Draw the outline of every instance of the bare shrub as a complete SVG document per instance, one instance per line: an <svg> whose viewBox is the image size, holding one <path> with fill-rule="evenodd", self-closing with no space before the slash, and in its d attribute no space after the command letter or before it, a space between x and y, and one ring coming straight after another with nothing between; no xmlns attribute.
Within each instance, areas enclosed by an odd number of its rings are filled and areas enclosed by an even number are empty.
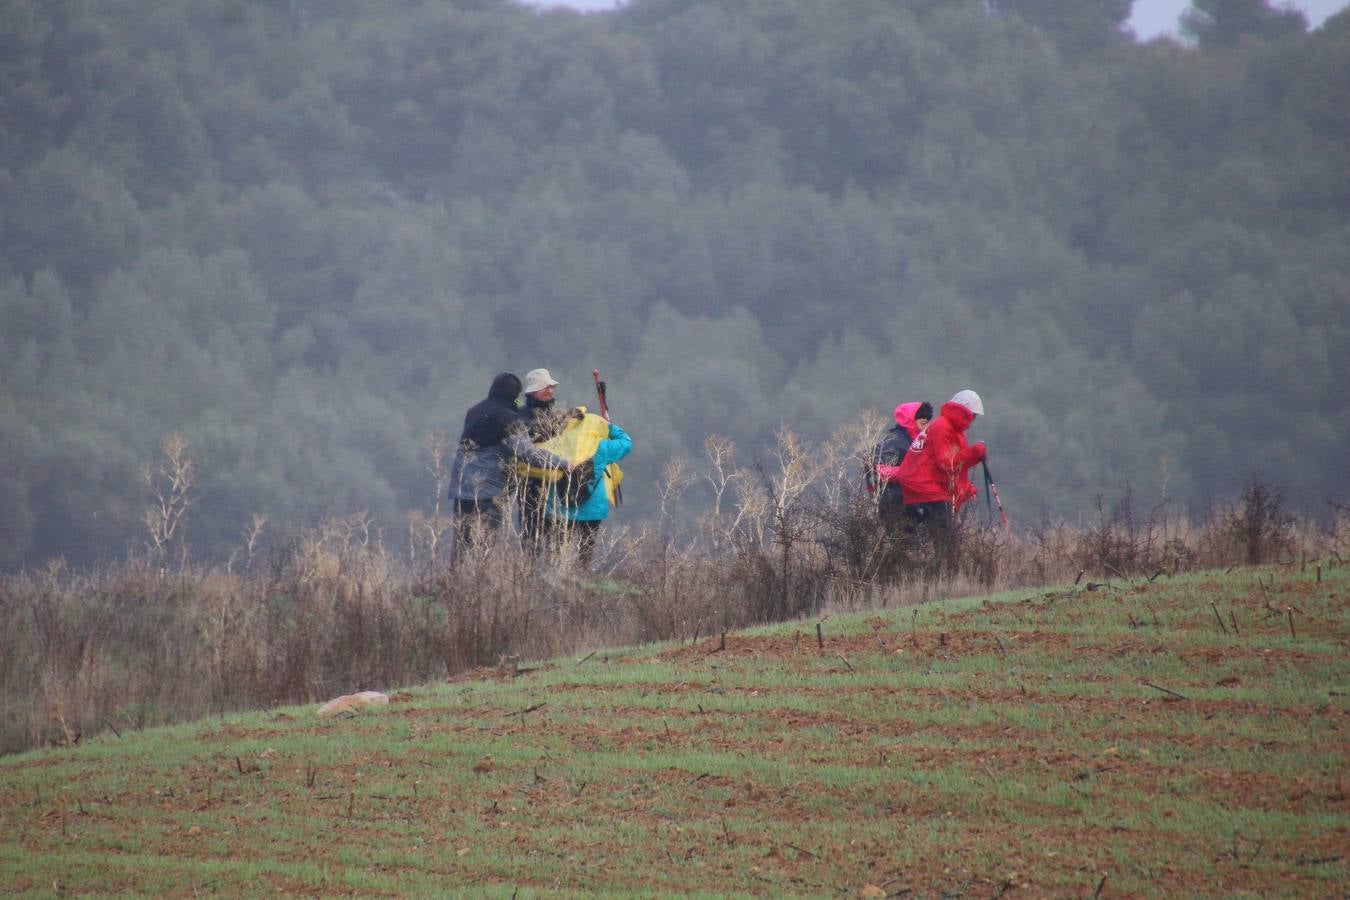
<svg viewBox="0 0 1350 900"><path fill-rule="evenodd" d="M1134 522L1131 490L1127 487L1124 496L1106 513L1104 497L1100 493L1096 498L1096 519L1081 535L1075 556L1082 570L1101 576L1115 575L1121 577L1135 570L1140 550Z"/></svg>
<svg viewBox="0 0 1350 900"><path fill-rule="evenodd" d="M751 624L1026 586L1073 582L1089 571L1096 577L1146 578L1207 566L1293 560L1299 551L1341 560L1350 552L1350 510L1339 506L1329 526L1295 522L1283 508L1283 493L1254 478L1237 502L1198 527L1168 517L1163 503L1139 519L1129 489L1113 504L1099 497L1097 519L1086 528L1042 522L1014 544L970 505L956 521L955 555L945 568L921 541L884 533L858 472L869 443L866 423L813 446L784 431L772 455L743 468L729 440L709 437L702 465L678 461L666 468L659 519L641 528L607 524L592 569L582 569L570 541L541 556L524 547L510 521L450 553L452 523L433 513L411 518L407 554L391 553L365 513L328 519L315 528L259 543L265 518L256 516L238 554L222 569L194 569L178 549L191 474L185 442L168 444L159 476L159 548L170 548L179 565L169 572L162 552L94 572L74 573L61 566L0 578L0 628L8 637L0 668L0 752L74 741L102 730L136 728L240 708L317 701L361 689L388 689L482 667L529 668L522 661L658 640L695 641ZM683 490L696 482L711 489L709 509L691 526L668 514Z"/></svg>
<svg viewBox="0 0 1350 900"><path fill-rule="evenodd" d="M1304 540L1300 542L1310 549L1312 558L1334 560L1343 564L1350 555L1350 506L1329 500L1329 506L1332 511L1332 518L1325 528L1310 527L1310 523L1303 523Z"/></svg>
<svg viewBox="0 0 1350 900"><path fill-rule="evenodd" d="M841 577L862 581L878 578L893 579L909 568L912 562L907 544L878 526L875 500L860 486L842 495L837 505L823 505L814 511L820 535L819 542L831 571Z"/></svg>
<svg viewBox="0 0 1350 900"><path fill-rule="evenodd" d="M225 566L227 572L232 571L235 565L242 559L245 570L251 570L261 546L262 535L269 518L266 514L254 513L251 517L250 524L240 533L244 542L233 550Z"/></svg>
<svg viewBox="0 0 1350 900"><path fill-rule="evenodd" d="M1296 558L1296 539L1293 516L1284 509L1285 493L1283 488L1269 484L1260 473L1252 473L1237 501L1220 508L1203 531L1200 542L1202 557L1217 565L1223 560L1237 560L1248 565L1257 565Z"/></svg>
<svg viewBox="0 0 1350 900"><path fill-rule="evenodd" d="M617 570L622 582L631 588L624 600L629 614L624 642L639 640L694 640L734 626L731 610L735 588L726 578L730 570L726 556L717 562L700 552L695 543L678 543L674 536L645 529L625 539L627 565Z"/></svg>
<svg viewBox="0 0 1350 900"><path fill-rule="evenodd" d="M1005 559L1011 550L999 531L986 527L975 526L967 520L959 524L960 531L957 561L957 573L986 590L994 589L999 583L1005 569Z"/></svg>
<svg viewBox="0 0 1350 900"><path fill-rule="evenodd" d="M1240 497L1228 526L1242 549L1247 565L1257 565L1292 555L1294 518L1284 510L1285 488L1268 484L1260 473L1251 476Z"/></svg>
<svg viewBox="0 0 1350 900"><path fill-rule="evenodd" d="M1063 522L1042 522L1029 529L1029 541L1023 541L1021 552L1015 563L1014 581L1021 583L1048 584L1072 580L1079 568L1075 560L1077 544L1080 538L1079 534Z"/></svg>
<svg viewBox="0 0 1350 900"><path fill-rule="evenodd" d="M1153 507L1142 521L1135 513L1133 489L1127 485L1121 498L1112 505L1108 514L1102 494L1096 497L1096 520L1077 535L1072 552L1073 559L1080 572L1102 577L1130 577L1176 571L1190 567L1193 562L1192 554L1177 533L1179 525L1168 518L1166 500Z"/></svg>

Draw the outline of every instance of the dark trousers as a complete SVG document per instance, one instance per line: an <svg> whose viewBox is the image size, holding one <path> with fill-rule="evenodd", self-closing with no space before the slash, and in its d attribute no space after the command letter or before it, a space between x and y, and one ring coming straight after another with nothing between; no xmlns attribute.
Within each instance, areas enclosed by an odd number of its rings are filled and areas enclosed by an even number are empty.
<svg viewBox="0 0 1350 900"><path fill-rule="evenodd" d="M523 481L520 496L520 526L523 546L532 554L537 554L546 544L552 522L546 512L549 487L547 483L533 479Z"/></svg>
<svg viewBox="0 0 1350 900"><path fill-rule="evenodd" d="M592 561L601 525L601 521L582 521L578 520L571 523L576 530L578 538L579 559L583 567L589 568Z"/></svg>
<svg viewBox="0 0 1350 900"><path fill-rule="evenodd" d="M578 558L583 568L589 568L593 558L602 521L574 520L556 520L551 523L548 538L555 550L561 550L564 540L571 540L574 535L577 542Z"/></svg>
<svg viewBox="0 0 1350 900"><path fill-rule="evenodd" d="M465 500L454 500L456 547L467 547L477 539L485 539L492 533L499 529L503 520L502 509L496 498Z"/></svg>
<svg viewBox="0 0 1350 900"><path fill-rule="evenodd" d="M955 561L955 536L953 528L952 507L948 501L935 501L905 505L903 530L916 548L925 545L931 548L934 567L939 572L952 571Z"/></svg>
<svg viewBox="0 0 1350 900"><path fill-rule="evenodd" d="M887 485L882 490L878 499L878 519L887 532L893 534L903 531L908 520L901 490L897 485Z"/></svg>

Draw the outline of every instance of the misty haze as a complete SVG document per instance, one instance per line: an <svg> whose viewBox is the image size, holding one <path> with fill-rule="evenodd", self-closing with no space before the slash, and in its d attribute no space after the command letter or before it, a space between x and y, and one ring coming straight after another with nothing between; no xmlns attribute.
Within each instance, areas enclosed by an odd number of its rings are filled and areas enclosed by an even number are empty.
<svg viewBox="0 0 1350 900"><path fill-rule="evenodd" d="M0 89L0 368L0 568L93 564L142 552L164 439L180 435L195 470L182 539L200 562L227 560L261 516L273 541L332 516L361 515L391 548L407 543L409 515L430 515L438 498L426 451L432 434L457 439L464 414L499 372L549 368L562 406L595 405L591 369L603 371L615 417L633 437L616 529L655 521L668 462L683 458L697 472L710 434L733 440L742 465L771 456L781 427L814 442L911 399L942 403L963 387L979 390L986 406L970 436L986 442L1005 506L1017 524L1082 520L1124 494L1195 517L1236 496L1254 472L1287 491L1289 506L1319 519L1350 498L1350 178L1350 17L1342 11L1312 30L1300 13L1257 1L1198 4L1184 20L1189 42L1133 40L1127 0L861 2L840 8L817 0L639 0L609 13L544 12L501 0L414 3L217 0L187 4L5 2ZM667 511L677 521L699 515L712 496L701 476Z"/></svg>

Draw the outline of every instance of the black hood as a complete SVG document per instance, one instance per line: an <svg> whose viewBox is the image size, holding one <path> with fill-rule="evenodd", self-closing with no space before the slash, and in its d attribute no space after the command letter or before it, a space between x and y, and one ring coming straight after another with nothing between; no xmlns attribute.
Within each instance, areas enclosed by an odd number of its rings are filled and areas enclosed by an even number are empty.
<svg viewBox="0 0 1350 900"><path fill-rule="evenodd" d="M501 373L494 378L487 398L470 408L466 415L460 443L462 447L486 448L501 443L513 429L525 427L515 403L522 389L521 380L511 373Z"/></svg>
<svg viewBox="0 0 1350 900"><path fill-rule="evenodd" d="M514 404L522 390L522 383L518 377L511 373L500 373L494 379L488 394L488 398Z"/></svg>

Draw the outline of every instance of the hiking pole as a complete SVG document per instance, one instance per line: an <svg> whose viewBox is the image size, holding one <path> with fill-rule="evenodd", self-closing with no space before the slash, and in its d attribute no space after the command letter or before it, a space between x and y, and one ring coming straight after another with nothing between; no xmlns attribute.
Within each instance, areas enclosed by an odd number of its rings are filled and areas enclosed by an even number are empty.
<svg viewBox="0 0 1350 900"><path fill-rule="evenodd" d="M607 403L607 389L606 382L601 380L598 368L593 370L593 377L598 400L598 405L601 416L608 422L610 418Z"/></svg>
<svg viewBox="0 0 1350 900"><path fill-rule="evenodd" d="M600 414L609 423L610 417L607 401L607 386L605 381L601 380L598 368L593 370L593 376ZM622 492L621 485L615 484L614 489L616 506L622 505Z"/></svg>
<svg viewBox="0 0 1350 900"><path fill-rule="evenodd" d="M997 487L993 479L986 461L982 460L987 502L991 491L998 510L999 516L1011 544L1017 544L999 496Z"/></svg>

